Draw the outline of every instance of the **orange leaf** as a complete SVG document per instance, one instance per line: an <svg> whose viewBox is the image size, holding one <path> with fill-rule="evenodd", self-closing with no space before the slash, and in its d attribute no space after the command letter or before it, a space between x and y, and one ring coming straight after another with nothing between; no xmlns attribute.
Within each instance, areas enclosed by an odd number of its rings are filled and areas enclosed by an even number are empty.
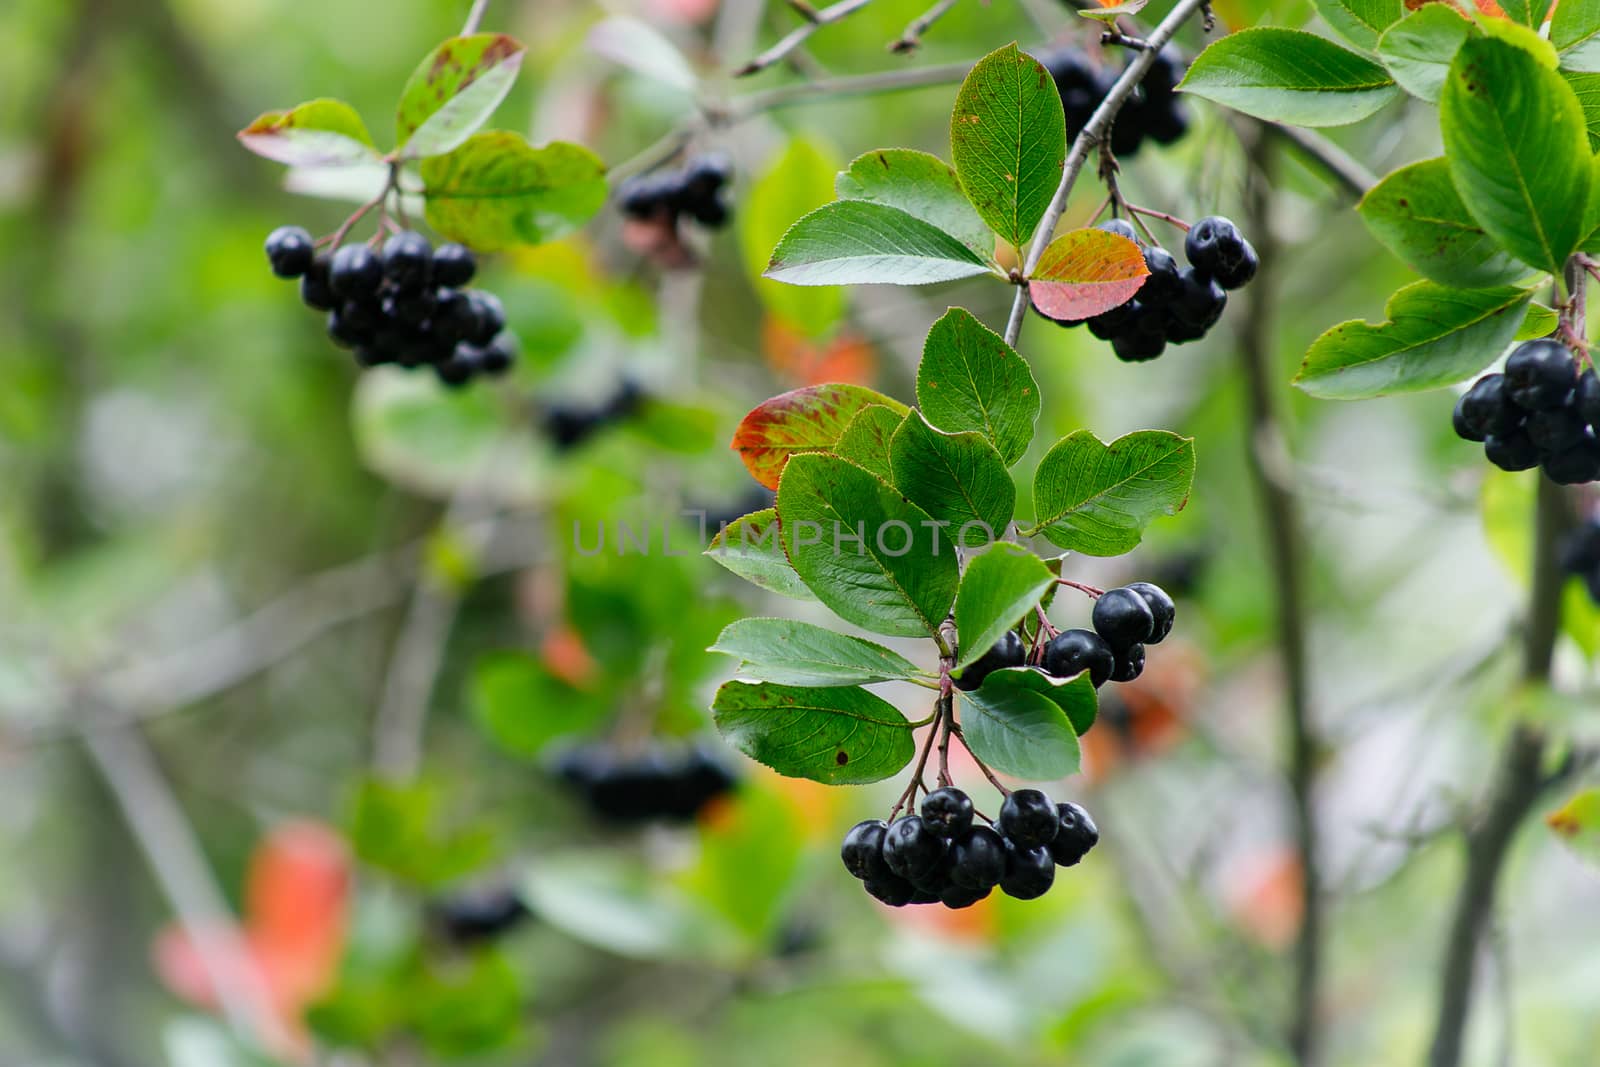
<svg viewBox="0 0 1600 1067"><path fill-rule="evenodd" d="M777 490L780 473L791 455L826 450L834 445L849 423L862 408L876 403L904 413L904 405L864 387L842 383L830 383L792 390L770 399L748 413L736 430L730 446L737 451L753 477L766 488Z"/></svg>
<svg viewBox="0 0 1600 1067"><path fill-rule="evenodd" d="M1087 319L1123 304L1137 293L1149 271L1139 246L1125 237L1094 228L1072 230L1055 240L1046 248L1029 282L1030 296L1036 308L1048 317L1062 321Z"/></svg>

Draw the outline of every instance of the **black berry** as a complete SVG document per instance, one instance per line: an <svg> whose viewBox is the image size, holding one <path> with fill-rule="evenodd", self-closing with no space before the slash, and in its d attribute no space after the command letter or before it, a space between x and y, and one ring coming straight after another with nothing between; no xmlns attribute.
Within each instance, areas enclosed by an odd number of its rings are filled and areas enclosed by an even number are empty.
<svg viewBox="0 0 1600 1067"><path fill-rule="evenodd" d="M883 847L883 855L891 871L903 878L913 881L934 869L944 857L946 846L945 840L926 826L919 816L906 816L889 825Z"/></svg>
<svg viewBox="0 0 1600 1067"><path fill-rule="evenodd" d="M318 255L300 280L300 295L303 303L308 307L318 311L330 311L339 304L339 299L334 292L329 281L331 262L328 256Z"/></svg>
<svg viewBox="0 0 1600 1067"><path fill-rule="evenodd" d="M1519 471L1531 469L1539 463L1539 451L1523 430L1518 429L1504 435L1492 434L1485 438L1484 445L1486 458L1494 465L1505 471Z"/></svg>
<svg viewBox="0 0 1600 1067"><path fill-rule="evenodd" d="M1117 653L1111 679L1120 683L1131 682L1142 674L1146 661L1146 652L1144 644L1137 643Z"/></svg>
<svg viewBox="0 0 1600 1067"><path fill-rule="evenodd" d="M1185 240L1185 254L1188 261L1196 270L1217 278L1231 276L1242 268L1247 259L1254 260L1254 253L1231 220L1220 216L1209 216L1199 220L1191 226ZM1252 264L1249 273L1255 272Z"/></svg>
<svg viewBox="0 0 1600 1067"><path fill-rule="evenodd" d="M1114 653L1119 653L1131 646L1148 640L1154 630L1155 618L1150 606L1138 592L1125 588L1108 590L1096 600L1091 617L1094 628L1112 649Z"/></svg>
<svg viewBox="0 0 1600 1067"><path fill-rule="evenodd" d="M1513 401L1525 410L1544 410L1563 406L1576 384L1576 365L1571 352L1563 345L1548 338L1523 343L1508 357L1505 368L1506 389Z"/></svg>
<svg viewBox="0 0 1600 1067"><path fill-rule="evenodd" d="M961 677L955 680L956 687L964 691L975 691L990 673L999 669L1022 666L1027 652L1020 637L1015 631L1008 631L998 642L976 660L963 669Z"/></svg>
<svg viewBox="0 0 1600 1067"><path fill-rule="evenodd" d="M971 799L960 789L948 786L936 789L925 797L920 810L924 825L938 835L947 839L956 837L964 833L972 824L974 808Z"/></svg>
<svg viewBox="0 0 1600 1067"><path fill-rule="evenodd" d="M877 900L892 907L901 907L913 902L918 890L908 881L891 874L884 877L869 880L864 883L865 890Z"/></svg>
<svg viewBox="0 0 1600 1067"><path fill-rule="evenodd" d="M1149 582L1136 582L1129 584L1126 588L1138 594L1150 608L1153 616L1153 624L1151 634L1143 640L1145 644L1157 644L1171 633L1175 618L1175 605L1173 600L1161 587Z"/></svg>
<svg viewBox="0 0 1600 1067"><path fill-rule="evenodd" d="M1016 899L1029 900L1041 896L1051 888L1055 874L1055 861L1049 849L1044 846L1028 849L1021 848L1013 840L1007 839L1005 843L1005 870L999 885L1002 892Z"/></svg>
<svg viewBox="0 0 1600 1067"><path fill-rule="evenodd" d="M1600 379L1592 368L1582 372L1575 390L1574 403L1579 415L1600 433Z"/></svg>
<svg viewBox="0 0 1600 1067"><path fill-rule="evenodd" d="M999 816L999 828L1003 834L1022 848L1029 849L1048 844L1056 835L1058 827L1058 816L1055 806L1043 792L1035 789L1019 789L1011 792L1004 801Z"/></svg>
<svg viewBox="0 0 1600 1067"><path fill-rule="evenodd" d="M368 299L375 295L383 278L383 268L376 255L364 243L342 245L333 255L330 266L329 281L334 293L345 299Z"/></svg>
<svg viewBox="0 0 1600 1067"><path fill-rule="evenodd" d="M294 278L303 276L311 267L314 257L313 241L308 231L298 226L285 226L275 229L266 239L265 248L273 274L283 278Z"/></svg>
<svg viewBox="0 0 1600 1067"><path fill-rule="evenodd" d="M1180 272L1180 290L1167 306L1167 313L1184 324L1203 330L1208 329L1220 319L1226 305L1227 294L1214 278L1191 265Z"/></svg>
<svg viewBox="0 0 1600 1067"><path fill-rule="evenodd" d="M1591 437L1586 437L1567 449L1547 454L1542 459L1540 465L1547 477L1561 485L1574 485L1600 480L1600 443Z"/></svg>
<svg viewBox="0 0 1600 1067"><path fill-rule="evenodd" d="M384 276L400 290L409 292L422 289L431 280L433 252L431 245L423 235L414 231L403 231L390 237L384 245L382 259Z"/></svg>
<svg viewBox="0 0 1600 1067"><path fill-rule="evenodd" d="M1116 234L1136 243L1139 241L1139 235L1132 223L1125 219L1113 218L1098 224L1097 229Z"/></svg>
<svg viewBox="0 0 1600 1067"><path fill-rule="evenodd" d="M841 846L841 857L845 867L856 879L865 880L881 879L891 874L883 856L883 846L887 825L884 821L875 819L857 823L846 835Z"/></svg>
<svg viewBox="0 0 1600 1067"><path fill-rule="evenodd" d="M494 887L457 893L432 904L428 909L430 917L441 934L451 943L464 946L482 943L503 935L527 918L529 911L518 895L506 887Z"/></svg>
<svg viewBox="0 0 1600 1067"><path fill-rule="evenodd" d="M1075 865L1096 845L1099 839L1098 830L1089 814L1079 805L1069 802L1057 803L1059 824L1057 836L1047 847L1056 864L1068 867Z"/></svg>
<svg viewBox="0 0 1600 1067"><path fill-rule="evenodd" d="M444 243L434 250L432 256L432 277L434 284L444 287L458 288L467 285L476 273L476 261L471 251L459 243Z"/></svg>
<svg viewBox="0 0 1600 1067"><path fill-rule="evenodd" d="M1004 873L1005 862L1004 844L1000 834L986 826L974 826L950 844L950 860L949 881L955 885L971 890L987 890L998 884Z"/></svg>
<svg viewBox="0 0 1600 1067"><path fill-rule="evenodd" d="M1114 668L1114 652L1102 637L1091 631L1080 629L1062 631L1046 645L1043 660L1044 669L1051 675L1061 678L1071 677L1085 670L1089 672L1091 682L1097 689L1109 679Z"/></svg>

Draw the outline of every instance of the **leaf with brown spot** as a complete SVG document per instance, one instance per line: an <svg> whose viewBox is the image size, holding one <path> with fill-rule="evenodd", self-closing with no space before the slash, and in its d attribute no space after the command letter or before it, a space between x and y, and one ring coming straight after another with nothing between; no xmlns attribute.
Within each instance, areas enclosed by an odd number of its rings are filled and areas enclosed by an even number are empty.
<svg viewBox="0 0 1600 1067"><path fill-rule="evenodd" d="M444 154L461 145L486 122L510 90L526 51L518 41L502 33L449 38L419 64L404 88L397 111L398 149L403 159L415 159Z"/></svg>
<svg viewBox="0 0 1600 1067"><path fill-rule="evenodd" d="M777 489L782 469L791 456L803 452L825 451L833 447L857 414L870 405L882 405L902 418L909 409L903 404L866 387L840 383L832 383L796 389L769 399L747 414L736 430L731 443L756 481L770 489Z"/></svg>
<svg viewBox="0 0 1600 1067"><path fill-rule="evenodd" d="M1546 825L1561 838L1564 844L1592 864L1600 863L1600 789L1591 788L1577 793L1561 808L1545 817Z"/></svg>
<svg viewBox="0 0 1600 1067"><path fill-rule="evenodd" d="M1125 303L1137 293L1149 273L1143 254L1135 242L1117 234L1094 228L1072 230L1053 241L1046 249L1029 281L1029 293L1035 307L1049 318L1060 320L1079 320L1100 314Z"/></svg>
<svg viewBox="0 0 1600 1067"><path fill-rule="evenodd" d="M863 784L883 780L905 767L914 755L913 726L894 706L872 693L855 686L801 687L731 681L720 687L711 706L718 730L736 749L785 776L815 780L830 785Z"/></svg>
<svg viewBox="0 0 1600 1067"><path fill-rule="evenodd" d="M347 104L339 100L323 98L308 102L286 111L275 111L264 113L237 134L238 138L247 149L263 157L292 166L317 168L377 163L379 156L359 115Z"/></svg>

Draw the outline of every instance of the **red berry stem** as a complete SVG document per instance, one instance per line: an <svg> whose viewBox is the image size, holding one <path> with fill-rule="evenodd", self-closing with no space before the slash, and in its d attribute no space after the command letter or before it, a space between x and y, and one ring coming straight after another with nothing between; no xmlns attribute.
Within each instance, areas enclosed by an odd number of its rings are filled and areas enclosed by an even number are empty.
<svg viewBox="0 0 1600 1067"><path fill-rule="evenodd" d="M1105 591L1097 587L1065 578L1057 578L1057 584L1078 590L1095 599L1104 595Z"/></svg>

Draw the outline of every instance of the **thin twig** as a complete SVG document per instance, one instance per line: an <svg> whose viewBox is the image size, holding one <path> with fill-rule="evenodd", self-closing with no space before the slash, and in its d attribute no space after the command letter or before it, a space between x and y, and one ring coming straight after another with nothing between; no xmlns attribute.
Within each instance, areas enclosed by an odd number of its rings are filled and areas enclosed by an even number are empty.
<svg viewBox="0 0 1600 1067"><path fill-rule="evenodd" d="M1271 133L1294 147L1296 151L1332 178L1352 196L1359 199L1377 184L1378 178L1364 165L1324 136L1311 130L1286 125L1266 124Z"/></svg>
<svg viewBox="0 0 1600 1067"><path fill-rule="evenodd" d="M1022 276L1027 279L1034 272L1064 212L1071 192L1092 148L1100 139L1103 130L1109 130L1118 113L1144 77L1160 50L1172 37L1180 26L1205 7L1205 0L1181 0L1150 34L1147 41L1149 49L1137 54L1118 78L1076 138L1066 159L1062 177L1046 211L1036 230L1023 265ZM1019 284L1004 335L1007 343L1015 347L1029 300L1026 284Z"/></svg>
<svg viewBox="0 0 1600 1067"><path fill-rule="evenodd" d="M1105 591L1095 586L1065 578L1058 578L1056 584L1074 589L1096 599L1104 595Z"/></svg>
<svg viewBox="0 0 1600 1067"><path fill-rule="evenodd" d="M922 35L960 1L958 0L938 0L925 13L909 23L899 39L890 44L889 50L896 54L908 54L920 46Z"/></svg>
<svg viewBox="0 0 1600 1067"><path fill-rule="evenodd" d="M781 39L774 45L731 73L733 77L741 77L761 71L779 62L804 43L814 33L823 26L842 20L866 5L871 0L840 0L828 7L815 12L813 17Z"/></svg>
<svg viewBox="0 0 1600 1067"><path fill-rule="evenodd" d="M1132 213L1162 220L1185 232L1191 228L1190 224L1166 212L1142 207L1125 202L1125 206Z"/></svg>
<svg viewBox="0 0 1600 1067"><path fill-rule="evenodd" d="M469 36L478 32L487 9L489 0L475 0L473 3L459 36Z"/></svg>

